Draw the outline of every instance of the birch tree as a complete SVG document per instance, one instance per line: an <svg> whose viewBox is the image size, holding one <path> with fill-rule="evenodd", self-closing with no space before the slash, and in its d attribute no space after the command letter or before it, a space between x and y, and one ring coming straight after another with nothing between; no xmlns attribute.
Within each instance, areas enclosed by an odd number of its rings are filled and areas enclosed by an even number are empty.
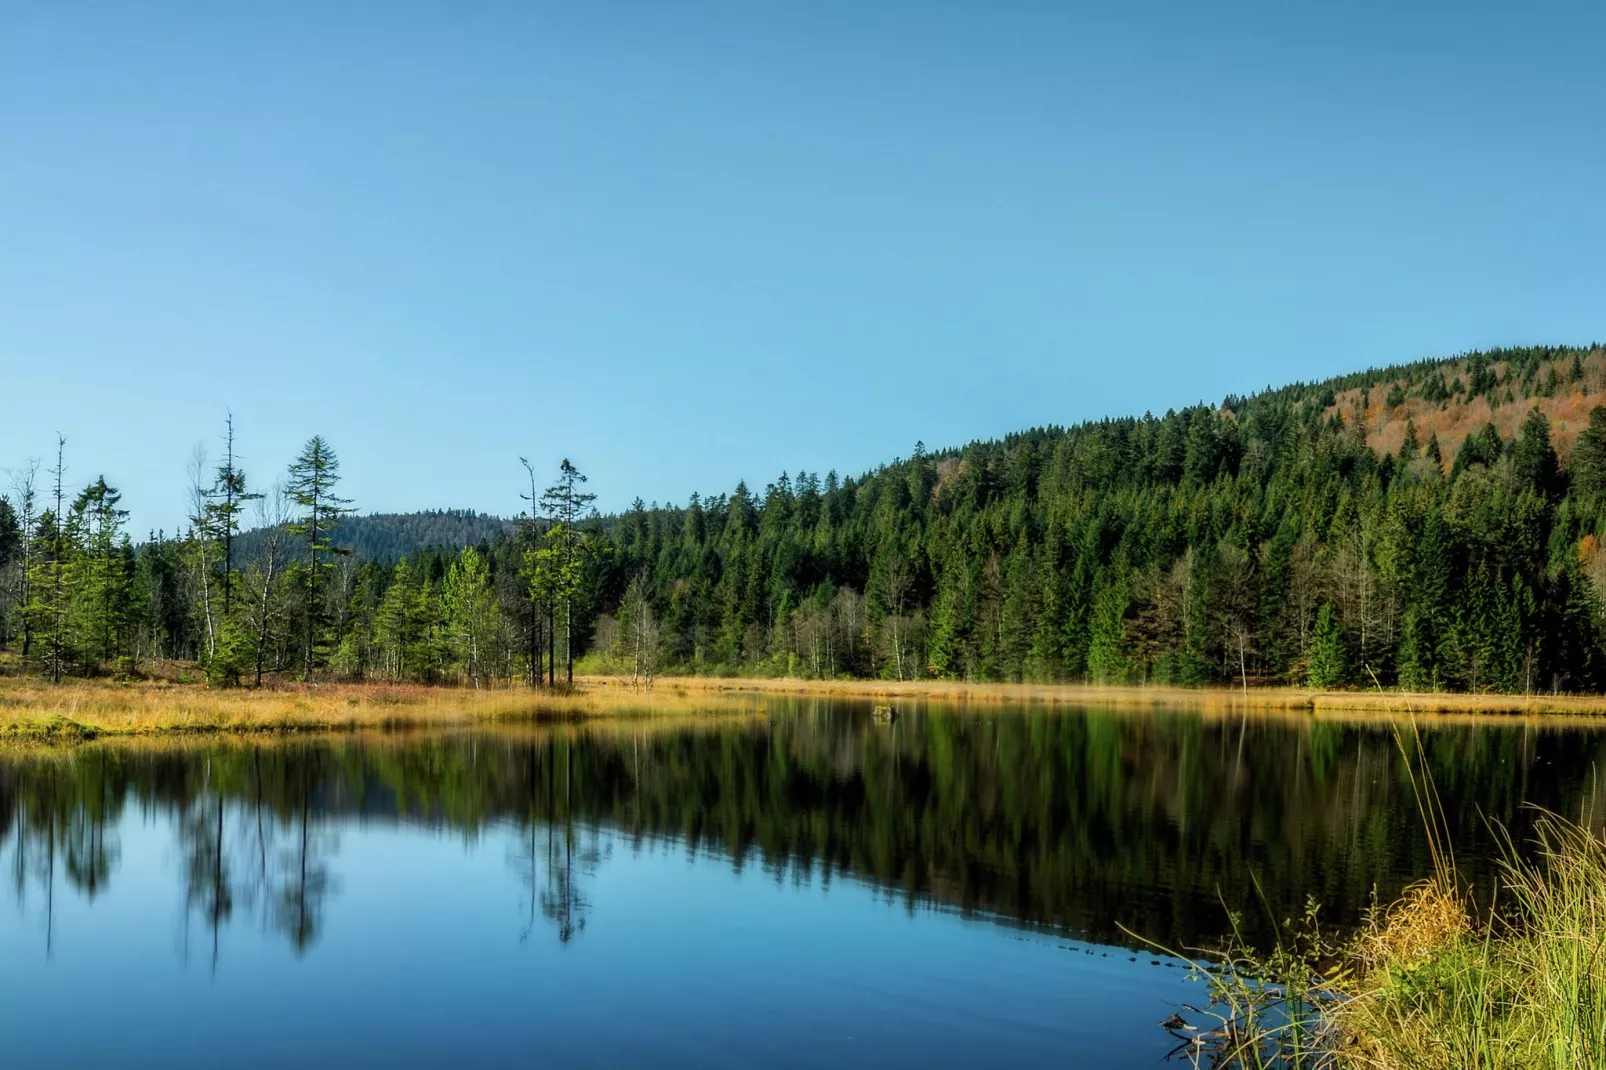
<svg viewBox="0 0 1606 1070"><path fill-rule="evenodd" d="M645 573L638 573L628 586L621 608L618 623L619 634L631 660L633 691L650 691L658 670L659 627L651 605L650 588Z"/></svg>

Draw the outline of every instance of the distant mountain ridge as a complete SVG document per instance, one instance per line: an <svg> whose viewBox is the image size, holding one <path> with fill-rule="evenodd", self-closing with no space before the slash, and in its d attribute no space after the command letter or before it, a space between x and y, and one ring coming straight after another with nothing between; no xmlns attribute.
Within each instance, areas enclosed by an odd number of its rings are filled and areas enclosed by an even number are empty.
<svg viewBox="0 0 1606 1070"><path fill-rule="evenodd" d="M492 542L512 530L512 521L467 509L438 509L401 513L375 513L346 517L335 529L332 540L335 546L348 551L359 560L389 564L427 547L458 548ZM250 562L261 554L264 537L263 531L247 531L240 536L237 551L242 562Z"/></svg>

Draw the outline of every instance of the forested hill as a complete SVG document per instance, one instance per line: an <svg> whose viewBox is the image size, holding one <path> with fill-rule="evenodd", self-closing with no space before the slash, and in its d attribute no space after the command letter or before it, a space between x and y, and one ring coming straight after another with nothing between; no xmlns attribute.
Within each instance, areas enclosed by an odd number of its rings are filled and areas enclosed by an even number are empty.
<svg viewBox="0 0 1606 1070"><path fill-rule="evenodd" d="M1468 434L1478 432L1492 422L1505 438L1512 438L1529 411L1536 407L1551 421L1554 443L1564 455L1587 424L1591 408L1606 402L1606 355L1595 345L1587 347L1532 347L1471 354L1447 360L1430 360L1350 375L1312 386L1300 385L1268 391L1245 403L1227 399L1226 409L1276 402L1322 400L1327 415L1340 414L1346 423L1363 428L1368 442L1379 451L1393 453L1402 445L1409 422L1421 440L1437 437L1441 450L1452 456Z"/></svg>
<svg viewBox="0 0 1606 1070"><path fill-rule="evenodd" d="M463 509L446 509L403 513L378 513L344 517L335 529L332 538L333 545L349 552L359 560L392 564L427 547L459 548L495 542L511 530L509 523L494 516ZM241 562L248 565L260 555L262 533L248 530L239 537Z"/></svg>
<svg viewBox="0 0 1606 1070"><path fill-rule="evenodd" d="M1175 411L1034 430L897 460L855 478L800 472L667 507L638 505L617 516L591 517L583 477L565 461L540 501L541 522L519 526L463 511L345 518L334 530L335 556L307 522L319 493L325 509L362 491L340 483L333 448L315 436L290 470L297 514L274 568L247 550L225 565L234 472L221 467L200 522L180 538L132 546L121 536L117 490L98 482L77 495L69 517L0 505L0 641L20 641L29 659L66 673L146 657L196 657L225 679L271 672L474 682L568 672L571 653L604 670L1055 681L1294 684L1487 691L1606 691L1606 350L1595 347L1506 349L1376 370Z"/></svg>
<svg viewBox="0 0 1606 1070"><path fill-rule="evenodd" d="M755 495L746 488L678 510L638 510L609 525L615 551L598 604L611 608L628 576L643 575L664 628L666 657L674 664L711 670L1203 683L1246 677L1326 686L1392 684L1431 689L1600 688L1606 679L1601 633L1606 557L1599 552L1606 473L1606 382L1606 352L1593 347L1505 350L1383 369L1165 414L1042 429L893 463L860 479L782 477Z"/></svg>

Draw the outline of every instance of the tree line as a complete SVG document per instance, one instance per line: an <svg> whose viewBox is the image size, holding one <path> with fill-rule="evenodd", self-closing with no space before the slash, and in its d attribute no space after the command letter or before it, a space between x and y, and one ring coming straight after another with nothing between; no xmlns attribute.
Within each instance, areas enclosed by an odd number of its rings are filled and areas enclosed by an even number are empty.
<svg viewBox="0 0 1606 1070"><path fill-rule="evenodd" d="M1606 522L1606 407L1596 407L1563 465L1547 418L1534 408L1508 438L1491 422L1449 452L1410 425L1393 453L1368 445L1365 425L1334 408L1334 389L1387 384L1441 406L1470 395L1516 405L1576 384L1587 350L1533 349L1470 355L1448 376L1446 362L1423 362L1171 412L1041 429L897 460L855 479L804 472L667 507L641 503L604 518L568 460L548 487L526 460L528 507L512 531L461 549L426 548L391 564L341 553L329 537L351 506L336 494L338 463L322 438L309 441L278 493L255 497L229 458L195 488L193 516L183 537L129 544L116 491L102 479L64 498L61 454L44 482L29 468L0 518L0 565L8 579L0 635L53 677L151 658L193 658L224 682L279 674L491 684L571 681L575 670L623 673L647 684L658 672L1115 683L1349 686L1471 691L1600 690L1606 686ZM233 552L246 506L254 510L249 560Z"/></svg>
<svg viewBox="0 0 1606 1070"><path fill-rule="evenodd" d="M457 550L433 548L392 563L358 558L334 536L353 513L352 500L340 494L340 459L326 438L313 436L269 491L256 491L236 459L233 418L225 422L223 458L210 467L198 451L189 468L190 516L179 535L158 532L136 545L128 534L121 492L101 475L77 492L68 484L67 440L58 437L53 464L29 463L14 472L10 492L0 500L0 650L12 649L23 664L51 678L135 673L154 662L194 662L214 684L259 686L274 679L388 679L487 686L516 680L549 686L572 685L578 636L589 633L589 606L579 592L606 550L583 475L566 459L545 491L531 466L531 506L513 535Z"/></svg>

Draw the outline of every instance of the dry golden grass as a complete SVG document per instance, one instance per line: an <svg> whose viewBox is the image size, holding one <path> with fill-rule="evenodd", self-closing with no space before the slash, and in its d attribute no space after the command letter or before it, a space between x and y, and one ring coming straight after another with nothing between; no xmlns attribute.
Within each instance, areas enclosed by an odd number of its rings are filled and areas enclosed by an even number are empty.
<svg viewBox="0 0 1606 1070"><path fill-rule="evenodd" d="M532 692L523 688L471 689L383 684L285 685L261 690L213 689L196 683L77 681L55 686L35 677L0 676L0 739L86 739L104 735L327 732L372 729L436 728L494 723L581 720L621 716L654 717L714 713L757 714L772 700L781 697L940 706L957 710L993 711L1006 706L1046 709L1171 710L1195 712L1208 718L1246 715L1345 720L1432 714L1436 721L1467 721L1493 715L1569 720L1606 717L1606 699L1596 696L1518 696L1306 691L1292 688L1184 688L1059 685L979 684L949 681L815 681L791 679L663 678L648 692L638 692L616 677L585 677L574 692Z"/></svg>
<svg viewBox="0 0 1606 1070"><path fill-rule="evenodd" d="M1362 961L1371 968L1387 965L1408 965L1457 944L1473 930L1466 898L1441 880L1429 879L1408 887L1395 902L1375 916L1369 926L1359 935L1357 950Z"/></svg>
<svg viewBox="0 0 1606 1070"><path fill-rule="evenodd" d="M753 724L763 719L761 712L739 707L723 711L690 711L671 715L637 715L623 710L607 717L524 720L508 719L376 727L361 725L327 730L311 727L290 732L267 730L255 732L197 730L178 732L155 730L82 736L60 735L8 735L0 731L0 757L20 755L71 757L109 748L120 755L142 753L169 754L244 748L268 748L306 742L337 742L369 747L401 747L438 740L459 732L472 732L476 740L514 745L555 741L643 739L659 734L683 731L689 725L709 728Z"/></svg>
<svg viewBox="0 0 1606 1070"><path fill-rule="evenodd" d="M955 706L1021 704L1052 707L1169 708L1209 713L1288 712L1337 718L1350 714L1436 715L1435 720L1467 715L1606 718L1606 696L1421 693L1390 691L1316 691L1287 687L1224 687L1204 688L980 683L928 680L915 681L821 680L696 677L669 677L658 680L652 695L768 694L881 701L929 702ZM589 690L604 691L622 686L613 678L589 677L582 682Z"/></svg>
<svg viewBox="0 0 1606 1070"><path fill-rule="evenodd" d="M569 693L538 693L516 688L480 690L377 684L324 684L256 690L228 689L160 682L77 681L61 685L24 677L0 677L0 739L35 738L69 740L111 735L318 732L460 726L504 721L525 722L573 720L618 716L653 716L752 711L757 703L719 695L636 694L619 688L584 689Z"/></svg>
<svg viewBox="0 0 1606 1070"><path fill-rule="evenodd" d="M1358 971L1333 1011L1333 1023L1347 1042L1330 1062L1307 1064L1399 1070L1456 1070L1473 1066L1497 1070L1601 1070L1606 1067L1606 987L1599 982L1606 939L1606 844L1587 826L1544 814L1535 829L1536 862L1523 859L1508 840L1501 855L1503 911L1475 922L1464 899L1437 882L1412 888L1359 942Z"/></svg>

